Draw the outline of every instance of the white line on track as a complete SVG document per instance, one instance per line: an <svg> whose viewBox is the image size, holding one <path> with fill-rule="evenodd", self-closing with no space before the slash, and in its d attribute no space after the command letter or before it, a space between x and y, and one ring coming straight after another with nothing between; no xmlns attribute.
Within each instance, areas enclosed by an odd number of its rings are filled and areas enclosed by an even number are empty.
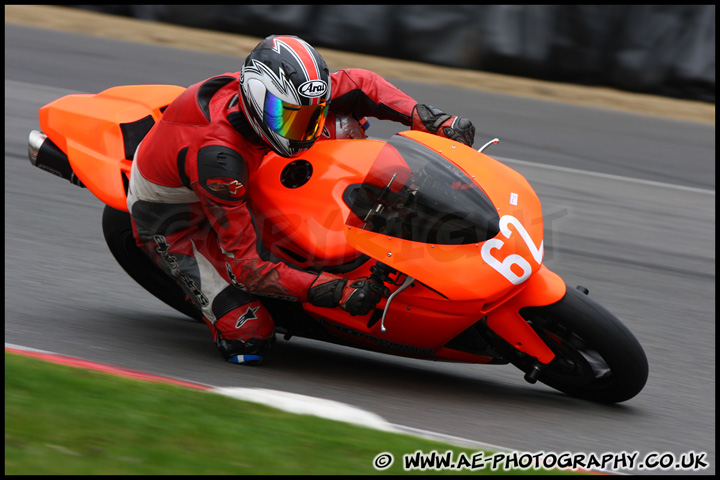
<svg viewBox="0 0 720 480"><path fill-rule="evenodd" d="M704 194L715 195L715 190L711 190L679 185L634 178L571 168L526 161L504 157L490 156L498 161L512 163L525 166L534 167L565 172L570 173L609 179L647 185L680 190Z"/></svg>

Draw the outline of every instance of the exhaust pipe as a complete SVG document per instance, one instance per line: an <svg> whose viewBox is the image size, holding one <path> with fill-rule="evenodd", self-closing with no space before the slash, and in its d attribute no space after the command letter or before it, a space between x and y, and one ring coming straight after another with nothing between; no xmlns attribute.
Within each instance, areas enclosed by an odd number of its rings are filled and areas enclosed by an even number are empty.
<svg viewBox="0 0 720 480"><path fill-rule="evenodd" d="M58 148L46 135L41 132L33 129L30 133L28 143L28 156L31 164L39 168L52 174L66 179L75 185L85 188L72 169L67 155Z"/></svg>

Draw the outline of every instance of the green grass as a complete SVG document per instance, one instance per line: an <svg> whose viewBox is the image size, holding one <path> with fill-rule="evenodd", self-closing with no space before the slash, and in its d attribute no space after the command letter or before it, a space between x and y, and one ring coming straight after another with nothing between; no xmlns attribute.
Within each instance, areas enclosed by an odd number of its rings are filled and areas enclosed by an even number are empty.
<svg viewBox="0 0 720 480"><path fill-rule="evenodd" d="M305 415L295 415L261 405L237 400L214 393L184 388L168 384L140 381L94 371L54 364L5 352L5 475L104 475L137 474L190 475L315 474L320 475L430 473L512 474L510 470L451 470L403 471L403 454L455 451L453 460L463 451L471 458L477 451L404 435L387 433ZM396 459L390 468L380 471L373 468L373 459L381 452L390 452Z"/></svg>

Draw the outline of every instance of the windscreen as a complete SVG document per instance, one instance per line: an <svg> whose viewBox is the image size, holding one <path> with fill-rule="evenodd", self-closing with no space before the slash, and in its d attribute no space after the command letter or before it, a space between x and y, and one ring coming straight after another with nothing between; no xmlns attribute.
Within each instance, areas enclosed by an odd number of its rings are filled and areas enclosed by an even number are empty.
<svg viewBox="0 0 720 480"><path fill-rule="evenodd" d="M345 200L352 212L346 222L350 226L405 240L433 244L459 245L482 242L497 235L499 231L499 216L495 207L480 187L459 168L440 154L415 141L399 135L394 135L381 150L362 184L349 186L345 193Z"/></svg>

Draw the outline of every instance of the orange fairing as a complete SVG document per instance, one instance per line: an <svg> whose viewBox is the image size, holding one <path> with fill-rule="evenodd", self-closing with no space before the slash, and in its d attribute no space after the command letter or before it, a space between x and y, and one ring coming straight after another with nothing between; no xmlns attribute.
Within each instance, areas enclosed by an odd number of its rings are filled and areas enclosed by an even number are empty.
<svg viewBox="0 0 720 480"><path fill-rule="evenodd" d="M541 205L534 191L521 175L489 157L471 148L441 137L409 130L399 135L428 147L434 153L451 161L473 185L468 186L482 191L492 203L491 208L497 211L496 224L500 226L500 231L492 240L483 238L472 243L447 245L414 241L371 231L356 221L349 220L346 232L348 243L359 250L424 283L451 300L464 301L482 299L489 303L503 297L507 291L525 281L540 268L543 250L543 227Z"/></svg>
<svg viewBox="0 0 720 480"><path fill-rule="evenodd" d="M519 312L522 307L543 306L558 302L563 298L566 292L566 286L563 279L543 265L538 271L528 279L525 283L521 292L492 310L487 314L487 326L517 349L534 357L544 364L548 363L554 358L554 354L541 340L530 326L521 316Z"/></svg>
<svg viewBox="0 0 720 480"><path fill-rule="evenodd" d="M261 229L264 244L274 253L306 268L318 266L335 266L354 260L360 253L345 241L345 220L350 210L342 198L349 185L360 183L385 142L373 140L338 140L319 142L298 158L288 159L272 153L268 154L249 182L249 195L256 225Z"/></svg>
<svg viewBox="0 0 720 480"><path fill-rule="evenodd" d="M131 125L143 120L143 132L163 115L161 110L186 89L182 87L169 85L139 85L113 87L95 95L79 94L65 96L41 108L39 114L41 129L68 157L74 173L90 191L103 202L116 209L127 210L123 173L129 179L132 156L128 150L128 143L136 144L139 139L129 143L124 137L121 125Z"/></svg>

